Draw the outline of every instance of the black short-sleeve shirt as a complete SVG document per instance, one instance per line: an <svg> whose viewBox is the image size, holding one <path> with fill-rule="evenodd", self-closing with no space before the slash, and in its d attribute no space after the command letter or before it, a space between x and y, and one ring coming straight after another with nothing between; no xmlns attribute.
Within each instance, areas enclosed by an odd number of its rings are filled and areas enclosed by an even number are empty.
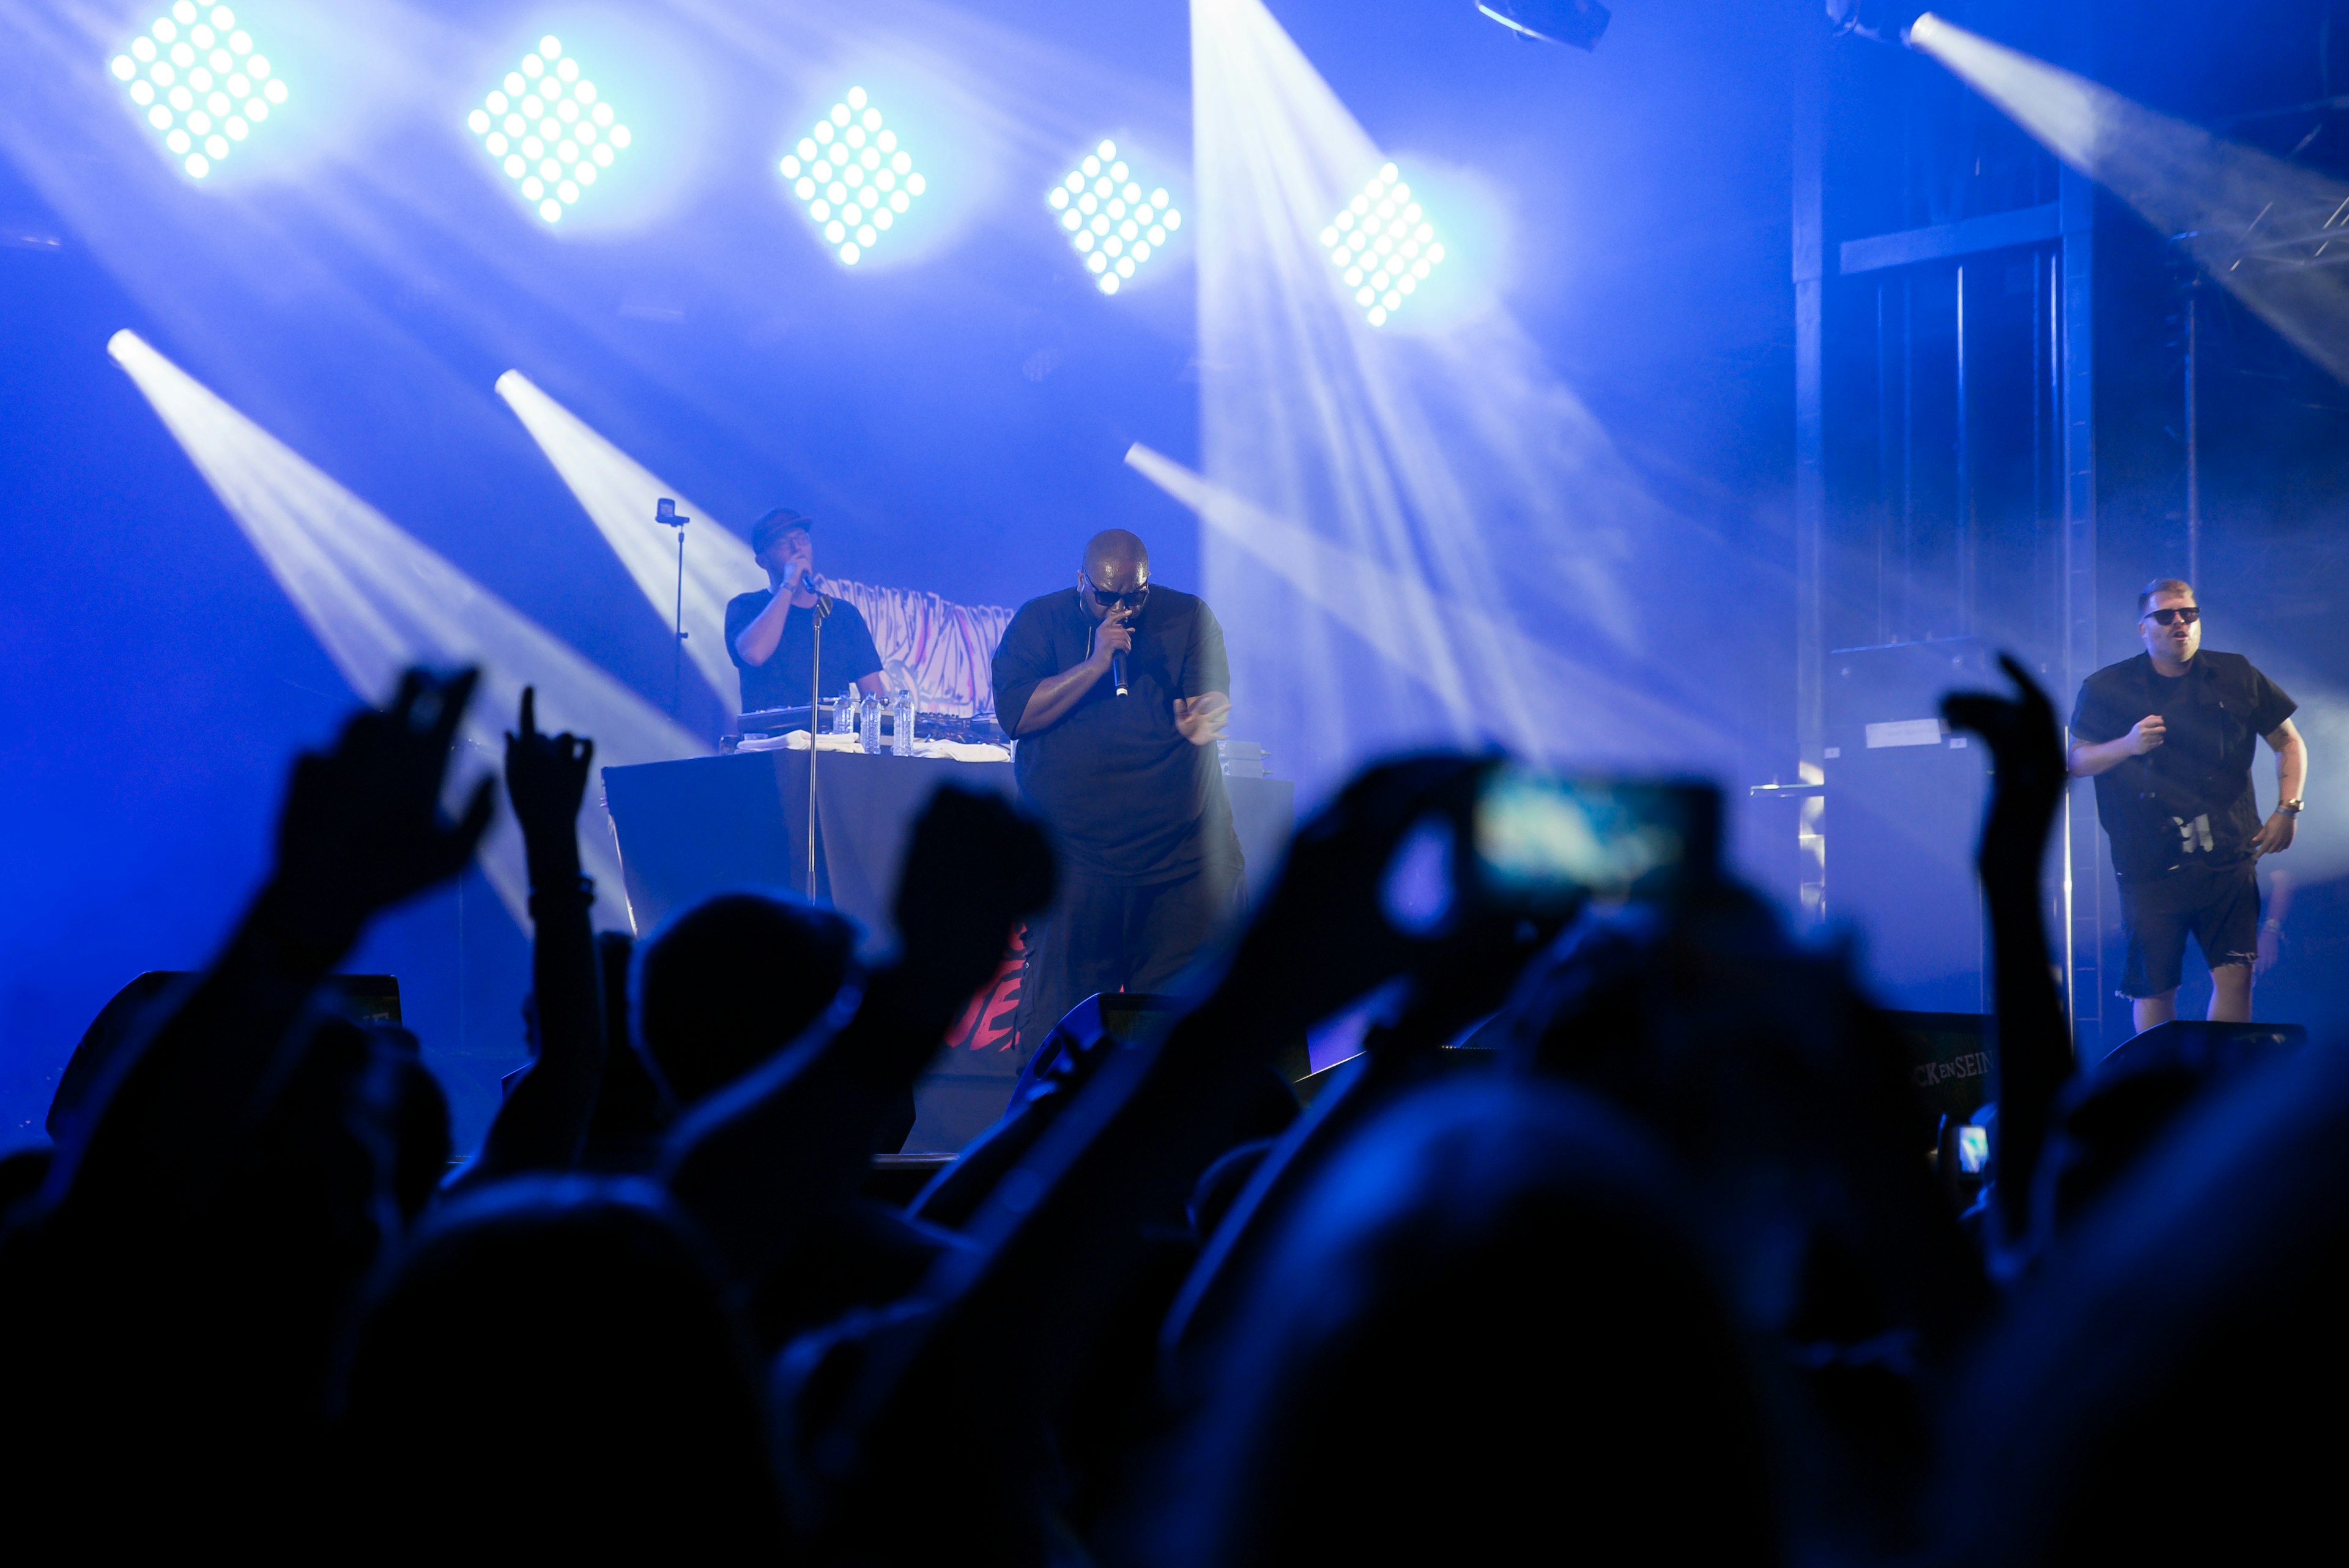
<svg viewBox="0 0 2349 1568"><path fill-rule="evenodd" d="M737 646L741 632L768 607L774 596L771 590L758 590L735 597L727 607L725 629L728 655L740 670L741 711L751 711L807 704L815 691L813 610L794 606L788 609L777 648L763 665L746 664ZM866 623L854 604L836 597L822 628L823 695L825 700L840 695L851 682L885 668Z"/></svg>
<svg viewBox="0 0 2349 1568"><path fill-rule="evenodd" d="M2199 652L2181 678L2161 676L2146 653L2098 670L2083 683L2070 726L2075 741L2099 743L2120 738L2147 715L2158 714L2166 721L2166 742L2142 756L2127 758L2095 779L2100 820L2110 837L2116 873L2131 880L2158 877L2193 864L2221 866L2242 861L2260 826L2251 774L2259 739L2272 732L2296 711L2296 703L2242 655L2208 650Z"/></svg>
<svg viewBox="0 0 2349 1568"><path fill-rule="evenodd" d="M1104 674L1054 725L1018 738L1016 765L1021 793L1044 821L1069 871L1089 877L1143 884L1174 880L1203 869L1237 869L1241 858L1216 747L1192 745L1175 728L1173 701L1230 689L1221 627L1202 598L1155 586L1133 626L1135 645L1125 659L1129 696L1119 698ZM1088 658L1093 624L1072 588L1028 601L1015 615L999 644L991 667L998 719L1013 732L1037 685Z"/></svg>

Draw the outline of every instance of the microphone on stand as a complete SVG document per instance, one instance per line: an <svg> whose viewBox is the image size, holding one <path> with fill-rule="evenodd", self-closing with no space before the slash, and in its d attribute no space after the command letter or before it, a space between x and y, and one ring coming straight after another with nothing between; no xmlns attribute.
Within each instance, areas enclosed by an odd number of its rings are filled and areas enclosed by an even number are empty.
<svg viewBox="0 0 2349 1568"><path fill-rule="evenodd" d="M683 650L688 635L682 622L682 603L685 569L685 530L691 519L676 512L674 498L661 497L657 500L655 523L675 529L678 541L678 563L676 585L676 613L674 631L672 717L676 716L681 703Z"/></svg>

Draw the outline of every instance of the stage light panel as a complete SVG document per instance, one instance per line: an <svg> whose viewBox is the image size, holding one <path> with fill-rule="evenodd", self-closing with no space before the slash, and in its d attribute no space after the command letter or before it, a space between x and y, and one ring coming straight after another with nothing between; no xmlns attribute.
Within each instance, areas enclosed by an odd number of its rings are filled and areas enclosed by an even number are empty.
<svg viewBox="0 0 2349 1568"><path fill-rule="evenodd" d="M468 116L467 126L546 223L557 223L632 144L632 131L555 36L548 35Z"/></svg>
<svg viewBox="0 0 2349 1568"><path fill-rule="evenodd" d="M780 161L780 171L822 236L843 265L854 266L927 190L926 178L862 87L853 87Z"/></svg>
<svg viewBox="0 0 2349 1568"><path fill-rule="evenodd" d="M1164 187L1146 187L1112 140L1105 140L1047 193L1047 203L1103 294L1112 295L1167 244L1183 219Z"/></svg>
<svg viewBox="0 0 2349 1568"><path fill-rule="evenodd" d="M109 69L190 178L204 179L288 99L290 90L230 7L179 0L109 62Z"/></svg>
<svg viewBox="0 0 2349 1568"><path fill-rule="evenodd" d="M1383 325L1445 258L1444 246L1393 162L1387 162L1344 208L1339 211L1319 236L1353 299L1373 327Z"/></svg>

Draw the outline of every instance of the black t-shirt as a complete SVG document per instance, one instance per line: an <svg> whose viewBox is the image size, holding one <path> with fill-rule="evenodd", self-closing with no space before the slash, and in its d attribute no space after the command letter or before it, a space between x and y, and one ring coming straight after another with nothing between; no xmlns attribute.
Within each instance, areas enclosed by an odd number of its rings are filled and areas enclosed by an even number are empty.
<svg viewBox="0 0 2349 1568"><path fill-rule="evenodd" d="M2225 866L2243 860L2260 826L2251 773L2259 738L2272 732L2297 711L2294 701L2241 655L2207 650L2199 651L2183 676L2172 679L2158 672L2146 653L2098 670L2083 683L2070 726L2075 741L2099 743L2118 739L2146 716L2158 713L2167 722L2165 743L2095 776L2099 818L2111 839L2116 870L2126 879L2153 878L2190 865Z"/></svg>
<svg viewBox="0 0 2349 1568"><path fill-rule="evenodd" d="M1016 762L1020 791L1050 828L1067 868L1082 877L1143 884L1173 880L1205 868L1237 869L1241 857L1216 747L1193 745L1175 728L1174 700L1230 690L1221 628L1206 604L1196 597L1155 586L1133 627L1135 646L1124 658L1129 695L1120 699L1105 672L1055 724L1018 737ZM1012 733L1039 683L1086 660L1093 626L1072 588L1028 601L1007 627L993 659L992 675L998 721Z"/></svg>
<svg viewBox="0 0 2349 1568"><path fill-rule="evenodd" d="M775 597L771 590L758 590L735 597L727 607L725 631L728 654L740 670L741 711L751 711L807 704L815 691L813 610L794 606L788 609L778 645L763 665L746 664L737 645L740 634ZM848 600L835 597L823 626L821 696L827 700L839 696L850 682L883 670L883 663L863 616Z"/></svg>

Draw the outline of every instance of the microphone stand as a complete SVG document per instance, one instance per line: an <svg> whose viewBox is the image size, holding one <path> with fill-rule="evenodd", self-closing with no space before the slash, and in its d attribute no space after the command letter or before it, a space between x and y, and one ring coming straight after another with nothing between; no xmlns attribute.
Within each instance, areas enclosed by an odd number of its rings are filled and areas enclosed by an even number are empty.
<svg viewBox="0 0 2349 1568"><path fill-rule="evenodd" d="M685 568L685 528L690 519L677 513L673 498L662 497L657 500L655 521L677 531L678 558L673 664L672 720L678 718L681 707L683 644L688 635L682 625L682 600Z"/></svg>
<svg viewBox="0 0 2349 1568"><path fill-rule="evenodd" d="M811 591L815 593L816 603L812 612L812 695L809 724L810 744L807 816L808 898L812 904L817 898L817 815L816 772L820 741L817 718L821 699L821 639L823 625L833 605L830 597L812 588L811 576Z"/></svg>

